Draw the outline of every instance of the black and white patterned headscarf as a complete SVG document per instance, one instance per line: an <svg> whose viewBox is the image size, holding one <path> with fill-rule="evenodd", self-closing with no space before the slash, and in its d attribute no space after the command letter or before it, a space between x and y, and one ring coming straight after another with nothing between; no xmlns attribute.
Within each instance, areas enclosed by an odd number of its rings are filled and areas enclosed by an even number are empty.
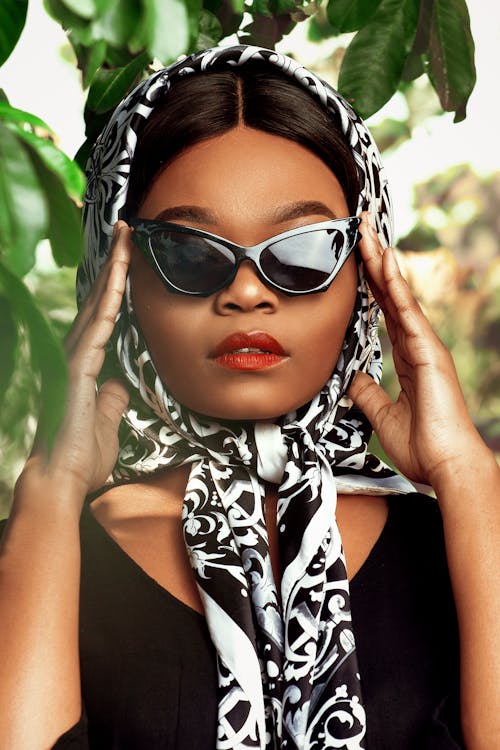
<svg viewBox="0 0 500 750"><path fill-rule="evenodd" d="M284 748L357 750L364 747L365 719L351 619L346 566L335 515L337 492L375 494L412 491L412 486L366 452L371 427L345 394L356 371L366 371L378 382L382 373L378 330L379 311L366 286L361 266L355 306L338 362L329 381L311 402L273 424L223 424L191 412L171 396L158 376L134 312L129 283L115 332L114 353L131 389L131 401L125 420L127 426L114 474L116 478L131 477L187 463L192 464L182 512L185 542L203 601L210 633L217 652L219 687L217 750L233 748ZM376 218L378 231L384 244L390 244L392 228L390 202L378 152L369 132L354 111L331 87L291 59L258 47L239 46L209 50L188 57L144 81L119 105L95 147L89 163L85 215L88 252L78 274L78 300L84 299L107 255L114 223L122 216L127 196L128 177L138 132L174 79L228 66L233 70L251 60L263 61L305 87L340 125L357 165L361 189L357 211L370 210ZM264 480L278 483L278 529L282 576L279 597L273 577L264 512Z"/></svg>

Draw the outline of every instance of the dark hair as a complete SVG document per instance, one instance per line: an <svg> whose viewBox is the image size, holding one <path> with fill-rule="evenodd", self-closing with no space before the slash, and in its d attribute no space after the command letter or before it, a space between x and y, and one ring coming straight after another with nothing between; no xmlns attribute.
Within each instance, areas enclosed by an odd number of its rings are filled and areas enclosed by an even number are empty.
<svg viewBox="0 0 500 750"><path fill-rule="evenodd" d="M302 145L318 156L335 174L344 192L351 215L356 212L359 190L358 173L352 152L339 126L334 119L304 87L287 76L272 69L269 64L249 63L236 70L212 71L197 75L188 75L175 81L168 92L162 95L145 124L140 130L131 169L125 217L130 217L136 213L156 176L176 156L188 147L208 138L223 134L240 124L290 139Z"/></svg>

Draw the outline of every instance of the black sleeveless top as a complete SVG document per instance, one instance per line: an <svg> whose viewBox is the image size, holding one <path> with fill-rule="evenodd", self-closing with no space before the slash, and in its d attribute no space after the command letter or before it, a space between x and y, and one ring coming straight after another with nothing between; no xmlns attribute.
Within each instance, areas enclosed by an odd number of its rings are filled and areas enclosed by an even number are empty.
<svg viewBox="0 0 500 750"><path fill-rule="evenodd" d="M85 505L81 523L82 562L80 614L80 648L84 715L81 721L58 740L53 750L214 750L216 746L217 706L217 681L216 658L204 617L174 597L147 575L108 535ZM389 498L389 519L366 561L350 584L351 602L367 721L366 750L457 750L462 747L458 709L459 659L456 617L447 569L441 520L436 501L416 494Z"/></svg>

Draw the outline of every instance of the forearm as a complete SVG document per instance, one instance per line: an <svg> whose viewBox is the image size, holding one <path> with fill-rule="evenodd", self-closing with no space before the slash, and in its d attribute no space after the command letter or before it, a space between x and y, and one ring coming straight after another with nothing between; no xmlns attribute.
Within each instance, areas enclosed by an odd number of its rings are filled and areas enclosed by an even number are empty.
<svg viewBox="0 0 500 750"><path fill-rule="evenodd" d="M0 614L1 632L0 673L0 746L14 750L34 750L51 747L60 735L78 721L81 711L78 635L80 549L78 520L81 498L67 496L68 490L53 489L54 484L34 482L33 474L21 478L16 490L12 513L0 546Z"/></svg>
<svg viewBox="0 0 500 750"><path fill-rule="evenodd" d="M492 455L481 444L474 448L467 463L458 469L449 467L434 484L443 517L448 562L459 622L461 661L461 706L463 733L468 750L489 750L496 745L500 736L500 715L498 709L500 705L500 471Z"/></svg>

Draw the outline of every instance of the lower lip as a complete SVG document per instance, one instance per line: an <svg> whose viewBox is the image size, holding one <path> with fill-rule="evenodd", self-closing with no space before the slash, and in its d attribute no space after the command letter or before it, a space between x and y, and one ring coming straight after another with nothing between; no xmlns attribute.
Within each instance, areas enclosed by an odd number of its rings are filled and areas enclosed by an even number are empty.
<svg viewBox="0 0 500 750"><path fill-rule="evenodd" d="M225 353L214 360L221 366L236 370L251 371L266 369L282 362L286 357L273 353L260 353L250 352L246 353L238 352L232 353Z"/></svg>

